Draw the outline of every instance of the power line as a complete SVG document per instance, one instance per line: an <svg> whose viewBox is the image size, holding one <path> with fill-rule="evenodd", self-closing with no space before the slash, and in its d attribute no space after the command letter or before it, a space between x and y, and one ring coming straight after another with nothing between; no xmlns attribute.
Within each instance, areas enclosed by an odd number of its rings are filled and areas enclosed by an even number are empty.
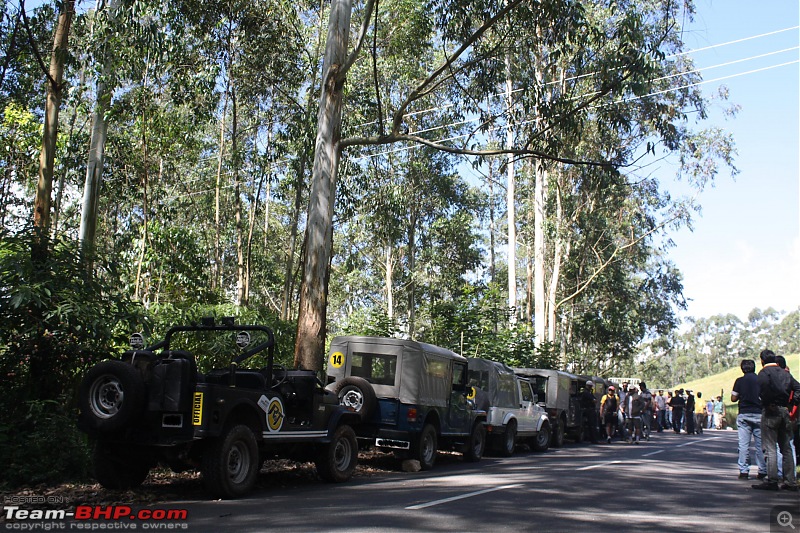
<svg viewBox="0 0 800 533"><path fill-rule="evenodd" d="M780 64L716 78L711 80L704 80L694 83L658 91L645 95L625 98L594 106L590 109L596 109L616 104L639 100L649 97L676 91L725 80L795 64L800 63L800 60L794 60ZM350 161L358 161L368 159L375 157L409 150L418 148L422 145L414 144L415 145L402 147L377 153L350 158ZM488 129L487 132L501 131L510 126L521 126L531 124L534 120L530 120L517 123L497 126L493 128ZM470 137L474 133L469 133L431 141L431 143L441 143Z"/></svg>

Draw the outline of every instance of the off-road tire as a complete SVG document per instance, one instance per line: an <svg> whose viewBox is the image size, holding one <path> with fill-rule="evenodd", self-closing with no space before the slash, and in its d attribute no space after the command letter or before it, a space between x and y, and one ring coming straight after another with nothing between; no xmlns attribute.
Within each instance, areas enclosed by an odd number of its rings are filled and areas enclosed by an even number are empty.
<svg viewBox="0 0 800 533"><path fill-rule="evenodd" d="M132 447L100 441L96 443L93 452L93 469L95 479L105 488L115 490L125 490L135 488L141 485L149 474L150 464L144 454Z"/></svg>
<svg viewBox="0 0 800 533"><path fill-rule="evenodd" d="M332 389L339 399L340 405L350 408L360 415L361 419L365 420L369 418L375 410L377 405L377 397L373 387L368 381L362 378L354 376L349 376L335 383Z"/></svg>
<svg viewBox="0 0 800 533"><path fill-rule="evenodd" d="M551 437L550 446L554 448L559 448L564 445L565 435L565 421L560 418L555 422Z"/></svg>
<svg viewBox="0 0 800 533"><path fill-rule="evenodd" d="M97 364L88 371L80 384L78 399L82 422L88 429L103 432L109 432L128 426L138 420L143 411L146 394L145 384L140 371L130 364L119 361L109 360Z"/></svg>
<svg viewBox="0 0 800 533"><path fill-rule="evenodd" d="M486 439L486 429L484 425L481 421L476 421L474 424L468 440L465 446L463 454L464 459L468 462L477 462L481 460L485 449Z"/></svg>
<svg viewBox="0 0 800 533"><path fill-rule="evenodd" d="M507 425L504 433L497 443L497 450L500 455L504 457L508 457L512 456L516 448L517 424L515 420L511 420Z"/></svg>
<svg viewBox="0 0 800 533"><path fill-rule="evenodd" d="M421 470L431 470L435 464L438 448L437 435L436 428L430 424L425 424L422 431L416 440L415 445L414 456L420 463Z"/></svg>
<svg viewBox="0 0 800 533"><path fill-rule="evenodd" d="M225 499L236 498L242 496L250 491L256 480L259 472L261 463L256 438L251 428L246 425L231 426L222 436L210 440L203 454L201 465L201 471L205 487L213 496Z"/></svg>
<svg viewBox="0 0 800 533"><path fill-rule="evenodd" d="M337 428L330 443L322 447L317 456L315 463L317 472L324 481L339 483L351 479L357 465L358 457L358 444L355 432L350 425L343 425Z"/></svg>
<svg viewBox="0 0 800 533"><path fill-rule="evenodd" d="M549 448L551 440L551 427L548 422L544 422L540 430L535 437L531 438L531 446L534 451L541 452L545 451Z"/></svg>

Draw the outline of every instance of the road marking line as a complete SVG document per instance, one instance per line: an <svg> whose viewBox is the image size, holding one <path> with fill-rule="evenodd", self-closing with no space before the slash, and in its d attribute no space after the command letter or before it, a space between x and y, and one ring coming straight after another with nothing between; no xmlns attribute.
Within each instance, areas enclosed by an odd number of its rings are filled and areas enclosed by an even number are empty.
<svg viewBox="0 0 800 533"><path fill-rule="evenodd" d="M712 440L714 440L722 438L723 437L718 436L717 437L713 437L702 439L695 440L682 444L675 446L677 448L683 447Z"/></svg>
<svg viewBox="0 0 800 533"><path fill-rule="evenodd" d="M659 454L664 452L665 451L664 449L660 449L650 453L644 454L643 457L647 457Z"/></svg>
<svg viewBox="0 0 800 533"><path fill-rule="evenodd" d="M515 484L511 485L506 485L469 493L444 499L429 502L406 507L405 510L417 510L441 504L459 500L492 492L502 490L522 487L522 484Z"/></svg>
<svg viewBox="0 0 800 533"><path fill-rule="evenodd" d="M581 471L588 470L601 467L619 463L623 462L622 461L616 460L614 461L608 462L592 465L585 467L579 468L576 470Z"/></svg>

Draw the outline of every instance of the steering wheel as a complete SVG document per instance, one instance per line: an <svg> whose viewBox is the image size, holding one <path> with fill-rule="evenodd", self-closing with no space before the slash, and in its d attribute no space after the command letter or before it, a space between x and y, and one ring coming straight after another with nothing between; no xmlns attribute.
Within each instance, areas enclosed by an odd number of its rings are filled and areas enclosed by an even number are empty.
<svg viewBox="0 0 800 533"><path fill-rule="evenodd" d="M273 373L272 378L272 383L271 387L275 388L279 386L285 382L288 376L288 370L282 365L278 364L274 364L272 369ZM282 372L280 378L275 378L278 371Z"/></svg>

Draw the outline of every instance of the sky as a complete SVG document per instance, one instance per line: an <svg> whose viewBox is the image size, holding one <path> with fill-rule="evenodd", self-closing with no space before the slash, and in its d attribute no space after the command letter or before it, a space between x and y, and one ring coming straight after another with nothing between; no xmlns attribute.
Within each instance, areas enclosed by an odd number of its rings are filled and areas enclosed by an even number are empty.
<svg viewBox="0 0 800 533"><path fill-rule="evenodd" d="M800 94L800 51L800 13L798 0L696 0L697 14L686 27L684 41L704 79L703 92L710 95L723 85L729 89L729 102L741 106L735 118L727 118L719 105L712 109L707 124L718 126L733 134L738 152L735 163L740 172L733 179L726 169L717 177L713 187L707 188L698 197L703 212L695 217L693 231L681 230L671 235L676 244L669 256L683 273L684 295L688 300L688 309L682 316L704 317L732 313L744 320L754 307L790 311L800 307ZM660 171L668 178L663 184L670 190L681 191L682 183L669 184L677 169L666 164Z"/></svg>

